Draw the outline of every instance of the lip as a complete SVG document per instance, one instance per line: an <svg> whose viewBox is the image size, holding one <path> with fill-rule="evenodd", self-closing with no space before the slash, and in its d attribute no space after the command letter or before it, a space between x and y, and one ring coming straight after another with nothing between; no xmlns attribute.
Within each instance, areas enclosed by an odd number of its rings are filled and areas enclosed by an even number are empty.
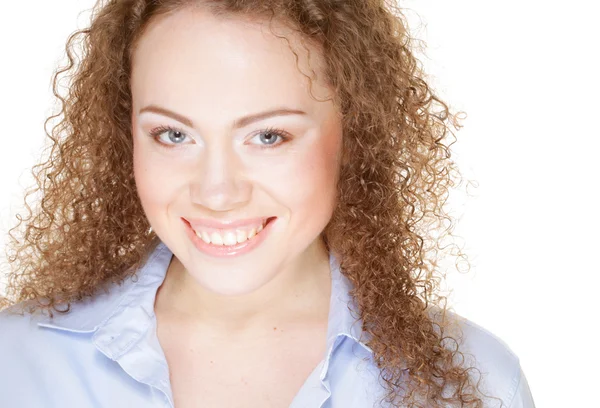
<svg viewBox="0 0 600 408"><path fill-rule="evenodd" d="M219 229L228 229L250 227L256 225L261 224L263 220L272 218L274 217L260 217L256 218L231 221L218 221L207 219L201 218L193 219L189 219L181 218L185 221L190 224L192 228L198 231L204 228Z"/></svg>
<svg viewBox="0 0 600 408"><path fill-rule="evenodd" d="M268 217L265 227L251 239L231 246L208 244L198 237L191 225L188 221L182 218L188 238L192 241L197 250L207 255L220 258L240 256L249 252L260 245L270 234L273 225L277 217ZM257 220L262 220L262 217Z"/></svg>

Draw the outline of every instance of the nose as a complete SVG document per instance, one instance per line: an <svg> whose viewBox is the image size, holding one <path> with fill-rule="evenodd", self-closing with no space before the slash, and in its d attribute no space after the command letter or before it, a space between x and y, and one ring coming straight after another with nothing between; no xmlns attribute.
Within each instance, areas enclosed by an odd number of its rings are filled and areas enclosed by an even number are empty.
<svg viewBox="0 0 600 408"><path fill-rule="evenodd" d="M251 184L245 177L244 167L241 159L231 146L224 146L224 143L217 143L206 148L199 159L197 170L193 177L193 181L190 186L190 195L192 203L203 206L209 211L220 212L231 211L246 205L251 198Z"/></svg>

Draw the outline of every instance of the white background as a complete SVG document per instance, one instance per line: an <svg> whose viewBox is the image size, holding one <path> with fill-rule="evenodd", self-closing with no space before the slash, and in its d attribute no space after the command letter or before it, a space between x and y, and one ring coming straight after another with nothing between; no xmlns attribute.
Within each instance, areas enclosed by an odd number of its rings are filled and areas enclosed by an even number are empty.
<svg viewBox="0 0 600 408"><path fill-rule="evenodd" d="M420 54L431 84L452 109L465 111L468 116L454 146L454 155L465 177L479 184L476 189L454 191L449 208L459 220L456 230L473 265L469 274L450 273L448 279L454 310L500 336L519 357L538 407L587 407L596 404L598 353L596 301L600 270L594 256L598 251L600 223L598 212L598 171L600 91L598 54L600 35L594 1L538 1L414 0L400 3L407 8L413 34L428 44L425 55ZM32 186L29 168L39 156L44 137L43 122L54 104L50 90L50 77L63 55L65 39L75 28L84 26L93 0L36 1L3 3L0 15L0 125L0 248L4 248L7 229L15 223L14 213L20 208L24 188Z"/></svg>

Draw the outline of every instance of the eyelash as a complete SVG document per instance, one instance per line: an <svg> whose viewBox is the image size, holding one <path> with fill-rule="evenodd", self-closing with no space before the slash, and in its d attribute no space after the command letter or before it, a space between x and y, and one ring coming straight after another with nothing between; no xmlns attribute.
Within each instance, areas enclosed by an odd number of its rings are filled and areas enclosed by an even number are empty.
<svg viewBox="0 0 600 408"><path fill-rule="evenodd" d="M186 133L179 129L175 127L169 126L160 126L155 128L150 131L150 136L162 147L170 149L184 143L167 144L159 141L158 137L164 133L170 131L180 133L188 137ZM280 143L269 145L259 145L259 149L272 149L287 142L290 138L287 132L278 128L271 127L258 131L253 137L263 133L268 133L277 136L281 139Z"/></svg>

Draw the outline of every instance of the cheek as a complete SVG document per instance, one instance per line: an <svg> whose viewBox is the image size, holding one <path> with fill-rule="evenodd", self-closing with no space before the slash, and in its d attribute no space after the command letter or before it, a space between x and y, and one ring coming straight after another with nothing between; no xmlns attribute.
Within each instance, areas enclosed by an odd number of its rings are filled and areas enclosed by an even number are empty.
<svg viewBox="0 0 600 408"><path fill-rule="evenodd" d="M322 222L321 218L328 218L335 205L336 193L336 183L338 168L338 159L337 155L338 143L334 140L329 140L324 143L309 150L289 161L290 165L286 167L286 171L278 178L282 191L286 195L282 196L285 201L296 214L300 212L310 214L316 222Z"/></svg>
<svg viewBox="0 0 600 408"><path fill-rule="evenodd" d="M156 154L143 143L134 141L133 165L134 169L134 175L137 191L143 208L149 218L161 209L168 205L177 187L173 179L172 175L177 173L168 168L168 164L161 156Z"/></svg>
<svg viewBox="0 0 600 408"><path fill-rule="evenodd" d="M154 189L151 182L153 175L151 166L149 166L149 162L147 155L137 142L134 142L133 166L134 170L134 175L137 192L143 208L146 214L147 218L151 219L154 207L158 204L155 203L156 198L152 193Z"/></svg>
<svg viewBox="0 0 600 408"><path fill-rule="evenodd" d="M137 122L135 116L132 117L133 151L133 165L134 177L136 185L136 189L142 205L142 206L148 216L148 208L152 199L152 193L151 182L152 176L151 172L152 168L149 164L149 158L145 144L137 130Z"/></svg>

